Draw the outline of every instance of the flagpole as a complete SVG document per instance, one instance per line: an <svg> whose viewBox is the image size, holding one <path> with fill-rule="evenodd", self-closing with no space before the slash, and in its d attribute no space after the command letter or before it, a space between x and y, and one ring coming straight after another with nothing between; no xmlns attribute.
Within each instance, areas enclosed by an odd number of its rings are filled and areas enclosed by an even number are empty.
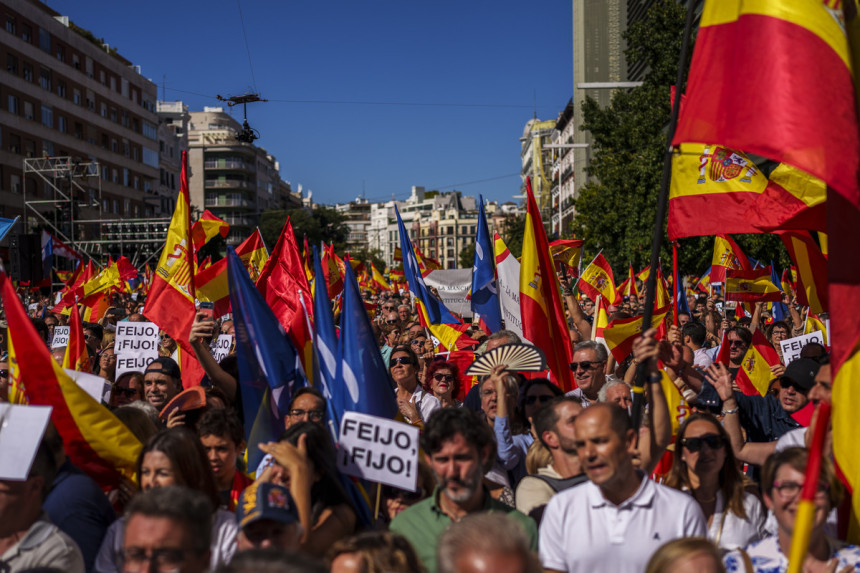
<svg viewBox="0 0 860 573"><path fill-rule="evenodd" d="M672 142L676 128L681 104L687 57L694 17L695 2L689 2L680 50L676 85L677 95L674 99L668 128L663 169L652 240L650 261L651 269L646 285L646 298L642 325L650 325L653 316L656 285L656 275L655 270L659 264L659 257L663 234L663 227L666 216L668 197L668 190L671 174L671 163L673 151ZM634 384L634 400L632 412L632 423L637 433L641 423L645 397L644 390L646 372L644 363L640 363L637 368Z"/></svg>
<svg viewBox="0 0 860 573"><path fill-rule="evenodd" d="M675 326L679 326L679 320L678 316L679 308L679 293L680 283L678 271L678 252L677 241L672 241L673 265L673 273L674 283L673 287L674 293L674 303L673 322Z"/></svg>

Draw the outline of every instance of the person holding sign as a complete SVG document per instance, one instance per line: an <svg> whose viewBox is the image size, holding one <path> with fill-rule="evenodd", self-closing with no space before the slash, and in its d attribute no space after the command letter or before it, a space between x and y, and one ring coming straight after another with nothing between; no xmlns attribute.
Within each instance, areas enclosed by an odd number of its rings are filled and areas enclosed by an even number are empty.
<svg viewBox="0 0 860 573"><path fill-rule="evenodd" d="M418 370L419 362L415 353L407 346L397 346L392 351L389 365L391 377L397 385L396 398L400 411L408 423L423 426L432 413L441 407L439 400L434 396L425 392L418 380Z"/></svg>
<svg viewBox="0 0 860 573"><path fill-rule="evenodd" d="M437 548L440 537L452 523L470 514L479 512L502 513L512 517L524 531L532 551L537 549L537 530L533 520L515 509L493 499L483 484L483 474L492 467L495 457L495 441L492 430L481 418L466 408L444 408L433 414L427 423L421 437L421 446L425 454L425 459L433 471L438 485L432 496L401 512L391 523L390 530L407 538L416 550L428 573L437 572Z"/></svg>

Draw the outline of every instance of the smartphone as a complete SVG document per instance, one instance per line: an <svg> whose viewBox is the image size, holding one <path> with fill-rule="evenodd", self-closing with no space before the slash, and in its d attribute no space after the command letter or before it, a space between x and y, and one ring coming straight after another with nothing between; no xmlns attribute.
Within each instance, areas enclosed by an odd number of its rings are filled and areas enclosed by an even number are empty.
<svg viewBox="0 0 860 573"><path fill-rule="evenodd" d="M204 301L200 302L198 312L202 313L207 315L208 319L214 321L215 318L214 313L214 302Z"/></svg>

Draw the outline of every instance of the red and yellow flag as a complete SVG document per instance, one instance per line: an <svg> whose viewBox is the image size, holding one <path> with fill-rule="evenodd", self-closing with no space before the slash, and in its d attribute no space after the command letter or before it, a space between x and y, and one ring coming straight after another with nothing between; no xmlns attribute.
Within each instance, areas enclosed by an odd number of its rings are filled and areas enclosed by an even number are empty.
<svg viewBox="0 0 860 573"><path fill-rule="evenodd" d="M658 267L655 298L655 309L659 309L671 305L673 300L666 281L662 272L662 267Z"/></svg>
<svg viewBox="0 0 860 573"><path fill-rule="evenodd" d="M225 239L229 233L230 225L206 209L201 215L198 221L193 224L191 228L191 236L195 252L216 236L220 235Z"/></svg>
<svg viewBox="0 0 860 573"><path fill-rule="evenodd" d="M726 277L725 299L744 302L776 302L782 300L782 291L772 281L772 268L768 266L754 270L727 270Z"/></svg>
<svg viewBox="0 0 860 573"><path fill-rule="evenodd" d="M622 362L632 351L633 342L641 336L643 316L612 320L603 331L603 337L609 350L618 362ZM655 311L652 317L651 328L657 328L663 323L672 306L666 306Z"/></svg>
<svg viewBox="0 0 860 573"><path fill-rule="evenodd" d="M712 264L710 272L710 283L725 283L725 273L727 269L742 270L753 270L747 258L735 242L728 235L716 235L715 240L714 251L712 259Z"/></svg>
<svg viewBox="0 0 860 573"><path fill-rule="evenodd" d="M86 344L80 312L78 310L77 305L73 305L69 324L70 329L68 342L62 364L62 368L85 372L91 372L88 350Z"/></svg>
<svg viewBox="0 0 860 573"><path fill-rule="evenodd" d="M131 479L142 445L121 421L75 383L52 358L49 350L39 337L20 302L8 277L0 271L0 294L8 323L8 343L10 379L14 383L16 392L23 391L29 404L52 406L51 418L63 440L64 448L71 461L104 487L118 487L121 475ZM15 396L17 403L24 401L19 397Z"/></svg>
<svg viewBox="0 0 860 573"><path fill-rule="evenodd" d="M569 366L571 358L571 347L564 309L551 255L543 224L531 188L530 180L526 178L527 213L524 234L519 283L522 326L524 336L547 354L547 364L553 379L565 392L576 388ZM611 287L614 295L614 283Z"/></svg>
<svg viewBox="0 0 860 573"><path fill-rule="evenodd" d="M391 290L391 285L386 281L384 277L375 267L371 261L372 284L378 289L387 290Z"/></svg>
<svg viewBox="0 0 860 573"><path fill-rule="evenodd" d="M604 337L603 333L609 322L605 299L601 296L599 296L596 306L594 322L592 330L592 340L603 339Z"/></svg>
<svg viewBox="0 0 860 573"><path fill-rule="evenodd" d="M608 262L602 254L598 254L585 270L584 269L579 281L579 290L595 301L599 295L606 299L608 304L615 304L619 298L615 285L611 267Z"/></svg>
<svg viewBox="0 0 860 573"><path fill-rule="evenodd" d="M550 243L550 252L555 263L563 263L569 267L578 268L581 260L583 240L564 240L560 239Z"/></svg>
<svg viewBox="0 0 860 573"><path fill-rule="evenodd" d="M618 288L618 291L621 296L626 296L635 297L638 299L639 295L636 283L636 280L633 269L632 264L629 264L628 277Z"/></svg>
<svg viewBox="0 0 860 573"><path fill-rule="evenodd" d="M829 300L827 276L827 258L815 242L809 232L801 231L779 232L782 240L788 250L792 260L797 266L797 274L796 295L799 303L810 307L810 312L817 314L829 310Z"/></svg>
<svg viewBox="0 0 860 573"><path fill-rule="evenodd" d="M636 277L640 282L645 283L648 279L650 275L650 271L651 269L650 265L648 265L636 275Z"/></svg>
<svg viewBox="0 0 860 573"><path fill-rule="evenodd" d="M759 395L763 396L767 394L769 383L774 377L769 367L780 364L780 360L776 351L768 341L760 329L756 329L753 334L753 339L744 357L735 379L738 386L745 395Z"/></svg>
<svg viewBox="0 0 860 573"><path fill-rule="evenodd" d="M744 217L753 225L762 231L785 230L805 230L826 231L826 185L823 181L787 164L782 163L776 167L770 176L767 188L755 201Z"/></svg>
<svg viewBox="0 0 860 573"><path fill-rule="evenodd" d="M196 314L195 300L196 294L194 279L194 255L191 237L190 204L187 174L187 151L182 152L182 168L180 176L180 189L162 253L156 268L145 307L145 315L175 340L182 350L180 367L182 371L183 386L187 387L199 385L203 374L203 370L196 358L189 341L189 333Z"/></svg>
<svg viewBox="0 0 860 573"><path fill-rule="evenodd" d="M269 255L258 227L253 234L236 248L236 252L242 262L248 271L253 282L257 281L269 257Z"/></svg>

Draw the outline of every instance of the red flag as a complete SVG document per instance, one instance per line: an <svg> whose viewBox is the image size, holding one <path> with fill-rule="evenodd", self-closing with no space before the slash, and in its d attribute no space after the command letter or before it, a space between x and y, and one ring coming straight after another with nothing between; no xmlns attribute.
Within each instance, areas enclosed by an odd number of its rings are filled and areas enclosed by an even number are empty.
<svg viewBox="0 0 860 573"><path fill-rule="evenodd" d="M827 258L815 242L809 232L803 231L787 231L778 233L789 252L792 260L797 266L798 272L796 288L796 294L798 301L801 305L808 306L813 314L818 314L829 310L829 298L827 276Z"/></svg>
<svg viewBox="0 0 860 573"><path fill-rule="evenodd" d="M80 314L76 305L72 305L69 336L68 342L63 360L62 367L83 372L91 372L89 357L87 348Z"/></svg>
<svg viewBox="0 0 860 573"><path fill-rule="evenodd" d="M725 299L750 303L755 302L776 302L782 300L782 292L771 280L772 268L768 266L754 270L727 270L726 277Z"/></svg>
<svg viewBox="0 0 860 573"><path fill-rule="evenodd" d="M199 220L192 225L191 232L192 241L195 252L204 246L210 240L220 234L225 239L229 233L230 225L206 209L201 215Z"/></svg>

